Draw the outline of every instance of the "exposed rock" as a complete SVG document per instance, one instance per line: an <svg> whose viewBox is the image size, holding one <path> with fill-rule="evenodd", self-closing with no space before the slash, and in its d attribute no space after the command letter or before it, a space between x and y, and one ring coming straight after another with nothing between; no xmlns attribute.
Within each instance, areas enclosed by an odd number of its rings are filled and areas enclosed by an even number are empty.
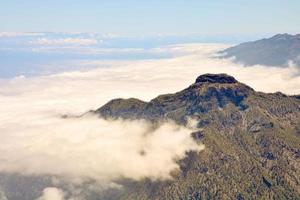
<svg viewBox="0 0 300 200"><path fill-rule="evenodd" d="M237 80L233 77L226 74L203 74L205 75L201 75L196 79L196 83L207 83L205 82L210 83L237 83Z"/></svg>
<svg viewBox="0 0 300 200"><path fill-rule="evenodd" d="M295 96L291 96L294 97L300 100L300 95L293 95Z"/></svg>
<svg viewBox="0 0 300 200"><path fill-rule="evenodd" d="M267 178L263 177L262 178L263 182L269 189L272 185L272 184Z"/></svg>
<svg viewBox="0 0 300 200"><path fill-rule="evenodd" d="M202 140L204 138L204 134L203 131L198 131L191 133L191 136L196 140Z"/></svg>

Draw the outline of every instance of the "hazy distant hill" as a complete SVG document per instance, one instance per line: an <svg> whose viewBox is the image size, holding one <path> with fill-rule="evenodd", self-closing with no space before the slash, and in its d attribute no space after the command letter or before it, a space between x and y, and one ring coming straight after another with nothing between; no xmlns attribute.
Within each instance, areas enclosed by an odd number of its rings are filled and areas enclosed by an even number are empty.
<svg viewBox="0 0 300 200"><path fill-rule="evenodd" d="M300 199L300 101L296 98L287 96L281 93L265 93L257 92L248 86L239 82L232 77L224 74L207 74L198 77L195 83L183 90L174 94L161 95L149 102L145 102L137 99L115 99L93 112L105 118L146 119L155 123L167 119L171 119L180 124L185 125L188 117L198 120L198 130L191 134L194 139L205 144L205 150L199 153L190 152L185 159L180 161L180 171L173 173L174 180L164 181L152 181L148 179L137 182L128 181L122 194L114 199L154 199L158 200L183 199L189 199L193 200L206 199ZM274 38L281 38L285 36L277 36Z"/></svg>
<svg viewBox="0 0 300 200"><path fill-rule="evenodd" d="M226 49L220 53L224 53L224 57L235 57L236 61L248 65L254 65L258 64L270 66L287 66L289 61L293 61L295 63L300 67L300 34L295 35L283 34L278 34L270 38L251 42L243 43L239 45Z"/></svg>

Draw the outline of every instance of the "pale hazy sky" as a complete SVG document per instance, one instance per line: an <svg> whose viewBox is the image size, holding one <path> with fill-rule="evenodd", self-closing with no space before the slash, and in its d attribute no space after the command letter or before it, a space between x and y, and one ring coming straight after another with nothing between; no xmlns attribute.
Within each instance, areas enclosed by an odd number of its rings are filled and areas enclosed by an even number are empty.
<svg viewBox="0 0 300 200"><path fill-rule="evenodd" d="M233 0L160 0L87 0L10 0L0 1L0 31L28 32L35 31L97 32L114 33L134 35L157 34L189 34L193 33L212 34L254 34L281 33L285 32L292 33L300 32L300 0L253 0L249 1Z"/></svg>

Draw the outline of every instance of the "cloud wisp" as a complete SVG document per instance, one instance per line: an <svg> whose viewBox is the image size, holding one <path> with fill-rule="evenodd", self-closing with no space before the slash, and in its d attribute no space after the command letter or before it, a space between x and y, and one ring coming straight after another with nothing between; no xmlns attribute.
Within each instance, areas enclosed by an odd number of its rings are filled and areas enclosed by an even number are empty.
<svg viewBox="0 0 300 200"><path fill-rule="evenodd" d="M33 36L43 36L44 34L45 33L37 32L0 32L0 38L3 37L11 38L12 37L26 37L30 36L28 37Z"/></svg>
<svg viewBox="0 0 300 200"><path fill-rule="evenodd" d="M30 42L30 44L36 45L40 45L45 46L43 45L54 46L52 45L56 46L73 45L85 46L88 45L95 45L99 42L95 39L87 38L71 38L55 39L41 38L37 38L39 39Z"/></svg>

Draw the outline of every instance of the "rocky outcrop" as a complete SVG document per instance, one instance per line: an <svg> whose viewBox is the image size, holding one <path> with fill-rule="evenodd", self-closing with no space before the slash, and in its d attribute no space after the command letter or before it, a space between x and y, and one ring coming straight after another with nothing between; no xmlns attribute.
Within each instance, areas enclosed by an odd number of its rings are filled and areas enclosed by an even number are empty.
<svg viewBox="0 0 300 200"><path fill-rule="evenodd" d="M205 75L201 75L196 79L196 83L230 83L228 84L233 83L237 83L238 81L233 77L226 74L203 74Z"/></svg>
<svg viewBox="0 0 300 200"><path fill-rule="evenodd" d="M300 95L293 95L295 96L291 96L294 97L300 100Z"/></svg>

